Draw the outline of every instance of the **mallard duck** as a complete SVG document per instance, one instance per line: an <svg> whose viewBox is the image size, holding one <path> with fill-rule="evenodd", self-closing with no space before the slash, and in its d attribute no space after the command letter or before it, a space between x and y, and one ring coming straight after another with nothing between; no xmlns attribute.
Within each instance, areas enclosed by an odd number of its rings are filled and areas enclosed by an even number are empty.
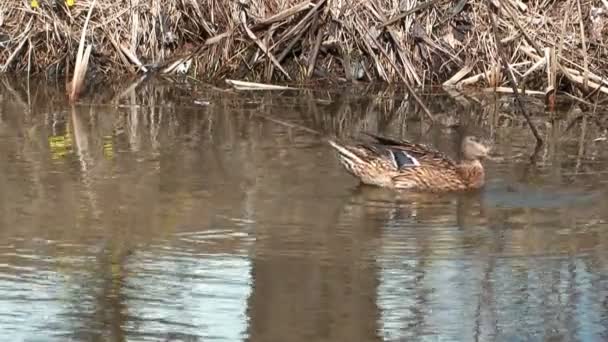
<svg viewBox="0 0 608 342"><path fill-rule="evenodd" d="M439 192L478 189L484 186L485 180L485 173L481 160L488 157L490 148L483 144L475 136L467 136L463 138L461 145L462 159L458 164L441 152L427 146L402 140L401 141L366 133L375 140L371 143L343 144L329 139L329 144L337 150L340 162L348 172L365 184L389 188L418 191Z"/></svg>

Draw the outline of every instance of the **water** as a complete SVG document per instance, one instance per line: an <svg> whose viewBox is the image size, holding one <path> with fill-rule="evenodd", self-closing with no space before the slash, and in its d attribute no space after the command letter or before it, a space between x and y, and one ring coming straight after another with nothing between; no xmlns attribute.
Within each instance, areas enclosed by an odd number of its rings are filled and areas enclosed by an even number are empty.
<svg viewBox="0 0 608 342"><path fill-rule="evenodd" d="M123 88L100 90L72 108L54 88L43 84L30 85L30 92L20 83L4 81L0 93L0 336L10 336L10 341L376 341L485 341L604 340L608 338L608 201L608 154L601 130L587 118L576 121L576 108L565 103L556 114L545 114L534 100L527 104L547 142L532 163L533 138L506 98L428 94L423 97L442 123L459 124L457 129L430 125L403 93L369 89L260 93L224 92L200 86L165 83L145 85L122 94ZM487 163L488 185L482 192L444 195L408 194L361 186L343 171L330 148L309 130L344 137L366 130L430 143L452 154L463 131L478 133L495 142L494 151L503 159Z"/></svg>

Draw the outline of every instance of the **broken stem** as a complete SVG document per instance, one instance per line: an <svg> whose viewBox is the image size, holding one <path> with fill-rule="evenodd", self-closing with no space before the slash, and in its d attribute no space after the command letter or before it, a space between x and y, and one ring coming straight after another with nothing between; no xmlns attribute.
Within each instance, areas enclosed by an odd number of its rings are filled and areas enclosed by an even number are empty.
<svg viewBox="0 0 608 342"><path fill-rule="evenodd" d="M536 140L537 151L543 144L543 139L526 111L519 95L518 88L514 77L503 54L497 28L495 13L490 0L486 0L487 5L490 13L490 20L492 24L493 33L496 46L497 53L503 69L507 75L511 87L519 110L524 117L532 132Z"/></svg>

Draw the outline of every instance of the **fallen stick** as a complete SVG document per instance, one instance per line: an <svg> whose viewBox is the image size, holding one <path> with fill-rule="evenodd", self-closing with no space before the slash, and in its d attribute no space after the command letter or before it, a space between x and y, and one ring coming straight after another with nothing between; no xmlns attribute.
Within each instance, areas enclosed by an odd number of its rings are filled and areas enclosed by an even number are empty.
<svg viewBox="0 0 608 342"><path fill-rule="evenodd" d="M449 87L453 87L457 83L465 76L472 71L473 67L471 65L467 65L464 67L449 79L443 83L443 86Z"/></svg>
<svg viewBox="0 0 608 342"><path fill-rule="evenodd" d="M251 82L235 80L226 79L225 82L230 85L237 90L299 90L296 88L285 86L276 85Z"/></svg>
<svg viewBox="0 0 608 342"><path fill-rule="evenodd" d="M491 71L485 71L487 72L480 73L469 77L460 81L455 85L460 88L469 85L474 84L488 77Z"/></svg>
<svg viewBox="0 0 608 342"><path fill-rule="evenodd" d="M590 81L582 76L576 75L572 75L567 68L563 67L559 62L557 65L566 78L571 82L576 85L580 86L581 90L586 94L589 92L585 88L585 81L587 81L587 86L593 88L594 88L593 93L598 91L608 95L608 88L606 88L604 84L600 84Z"/></svg>
<svg viewBox="0 0 608 342"><path fill-rule="evenodd" d="M513 94L517 91L523 94L532 95L545 95L545 92L541 91L529 90L520 89L514 90L513 88L505 87L490 87L488 88L483 88L482 91L485 92L507 93Z"/></svg>

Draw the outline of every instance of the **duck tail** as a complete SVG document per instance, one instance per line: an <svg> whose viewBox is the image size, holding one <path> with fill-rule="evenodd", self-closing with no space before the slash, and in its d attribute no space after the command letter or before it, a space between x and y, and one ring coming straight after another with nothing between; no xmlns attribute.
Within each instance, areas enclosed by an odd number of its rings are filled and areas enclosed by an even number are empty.
<svg viewBox="0 0 608 342"><path fill-rule="evenodd" d="M328 140L328 143L335 149L336 149L343 160L346 160L352 163L357 163L361 164L365 161L358 156L346 146L332 140Z"/></svg>

